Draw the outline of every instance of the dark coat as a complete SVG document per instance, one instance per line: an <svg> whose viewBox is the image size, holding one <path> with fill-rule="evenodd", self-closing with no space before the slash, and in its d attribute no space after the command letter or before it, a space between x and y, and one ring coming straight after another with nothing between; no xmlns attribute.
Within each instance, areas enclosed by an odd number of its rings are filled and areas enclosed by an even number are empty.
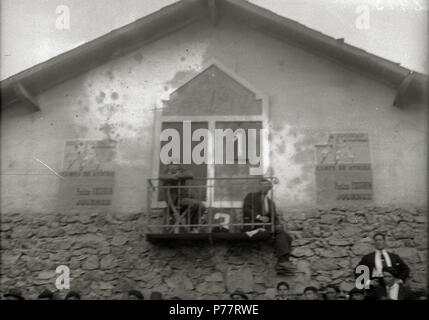
<svg viewBox="0 0 429 320"><path fill-rule="evenodd" d="M411 290L401 284L399 285L398 296L398 300L415 300L415 296L412 292ZM373 296L374 294L374 299L379 300L386 300L388 296L387 293L386 286L381 286L372 291Z"/></svg>
<svg viewBox="0 0 429 320"><path fill-rule="evenodd" d="M406 263L396 254L389 252L387 252L390 258L392 265L392 266L396 271L398 274L398 278L404 281L409 277L410 270ZM373 279L372 274L373 270L375 267L375 251L364 256L361 260L358 265L364 265L368 267L370 272L370 279ZM359 275L355 273L356 278Z"/></svg>
<svg viewBox="0 0 429 320"><path fill-rule="evenodd" d="M261 220L256 218L258 215L265 216L269 217L271 222L272 213L274 215L276 224L278 222L276 208L275 204L272 200L268 198L268 203L270 210L267 212L265 212L264 205L264 197L262 192L251 193L247 194L243 202L243 219L244 223L250 223L254 222L258 223L262 222Z"/></svg>

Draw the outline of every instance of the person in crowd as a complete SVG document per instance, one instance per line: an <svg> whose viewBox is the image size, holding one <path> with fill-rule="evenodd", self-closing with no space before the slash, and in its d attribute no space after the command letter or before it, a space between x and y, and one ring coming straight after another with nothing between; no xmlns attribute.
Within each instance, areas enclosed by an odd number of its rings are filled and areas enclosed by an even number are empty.
<svg viewBox="0 0 429 320"><path fill-rule="evenodd" d="M382 269L383 275L383 285L378 286L373 292L376 300L415 300L414 294L405 286L403 284L399 279L399 275L395 269L391 267L386 267Z"/></svg>
<svg viewBox="0 0 429 320"><path fill-rule="evenodd" d="M249 300L248 296L242 291L242 290L238 289L236 290L230 294L230 298L233 300Z"/></svg>
<svg viewBox="0 0 429 320"><path fill-rule="evenodd" d="M81 300L81 297L79 292L75 291L71 291L65 296L65 300Z"/></svg>
<svg viewBox="0 0 429 320"><path fill-rule="evenodd" d="M194 177L192 173L185 170L182 165L172 163L166 166L166 172L158 177L164 186L170 187L163 189L165 192L166 201L169 207L170 215L169 219L171 219L173 224L177 223L188 224L198 224L205 213L206 209L200 199L196 199L192 194L190 188L182 188L188 184L188 181L194 179ZM198 228L190 228L186 230L194 231L198 230Z"/></svg>
<svg viewBox="0 0 429 320"><path fill-rule="evenodd" d="M128 300L144 300L144 296L143 295L140 291L136 290L132 290L128 291Z"/></svg>
<svg viewBox="0 0 429 320"><path fill-rule="evenodd" d="M313 286L309 286L304 289L303 294L304 300L319 300L318 288L317 290L317 288Z"/></svg>
<svg viewBox="0 0 429 320"><path fill-rule="evenodd" d="M289 292L290 288L288 283L284 281L282 281L277 284L277 291L276 300L288 300L289 298Z"/></svg>
<svg viewBox="0 0 429 320"><path fill-rule="evenodd" d="M51 290L45 289L47 290L42 291L42 293L40 293L37 299L40 300L56 300L54 296L53 292L49 291Z"/></svg>
<svg viewBox="0 0 429 320"><path fill-rule="evenodd" d="M386 239L383 233L378 232L374 234L373 238L375 246L375 251L364 256L355 268L355 278L360 275L356 271L357 266L366 266L370 273L370 277L365 284L369 287L369 292L380 286L383 285L383 268L388 267L393 267L397 271L398 277L398 282L405 283L405 282L409 276L410 270L406 263L396 254L395 254L386 250Z"/></svg>
<svg viewBox="0 0 429 320"><path fill-rule="evenodd" d="M155 291L153 292L152 292L150 296L150 300L163 300L162 294L159 292Z"/></svg>
<svg viewBox="0 0 429 320"><path fill-rule="evenodd" d="M53 291L52 294L52 300L62 300L62 298L60 293L57 289L56 291Z"/></svg>
<svg viewBox="0 0 429 320"><path fill-rule="evenodd" d="M355 287L356 288L351 289L348 295L349 295L349 300L366 300L366 291L363 289L359 289Z"/></svg>
<svg viewBox="0 0 429 320"><path fill-rule="evenodd" d="M8 292L3 295L3 296L5 300L25 300L25 299L22 294L21 290L20 290L16 288L11 288Z"/></svg>
<svg viewBox="0 0 429 320"><path fill-rule="evenodd" d="M419 291L415 291L414 294L416 298L416 300L428 300L428 295L426 291L424 290L417 290Z"/></svg>
<svg viewBox="0 0 429 320"><path fill-rule="evenodd" d="M328 284L325 289L325 293L324 296L325 300L340 300L339 296L340 294L340 289L336 286L332 284Z"/></svg>
<svg viewBox="0 0 429 320"><path fill-rule="evenodd" d="M275 233L275 244L277 259L276 270L279 275L291 275L295 271L295 267L289 259L291 257L292 243L292 238L284 229L279 220L277 213L275 204L269 196L269 192L273 187L272 182L268 179L262 179L259 184L260 188L260 191L247 194L243 202L243 223L270 223L274 215ZM259 235L260 236L267 232L264 228L254 226L246 227L242 229L245 231L256 229L261 229L255 236Z"/></svg>

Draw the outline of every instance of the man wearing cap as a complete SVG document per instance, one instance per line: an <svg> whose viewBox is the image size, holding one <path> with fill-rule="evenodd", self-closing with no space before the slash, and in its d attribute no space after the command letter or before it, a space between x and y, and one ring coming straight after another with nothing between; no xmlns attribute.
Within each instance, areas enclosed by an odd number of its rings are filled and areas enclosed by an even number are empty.
<svg viewBox="0 0 429 320"><path fill-rule="evenodd" d="M25 300L25 299L22 295L21 290L15 288L11 288L5 295L4 293L4 299L7 300Z"/></svg>
<svg viewBox="0 0 429 320"><path fill-rule="evenodd" d="M365 284L370 286L370 290L372 290L383 284L383 274L382 270L386 267L393 267L396 271L398 275L398 282L404 283L409 276L410 270L406 263L396 254L387 251L386 248L385 234L378 232L374 234L373 238L376 250L364 256L356 267L355 270L355 277L359 276L356 272L356 268L359 266L366 266L370 273L370 277Z"/></svg>
<svg viewBox="0 0 429 320"><path fill-rule="evenodd" d="M272 188L272 182L267 179L262 179L259 184L260 188L260 191L247 194L243 202L243 219L244 223L270 223L273 215L274 216L275 232L275 241L276 253L278 260L276 266L277 273L283 275L290 275L295 269L293 265L288 259L291 255L292 239L290 235L284 231L283 227L280 223L277 213L275 204L269 196L269 192ZM245 227L243 231L259 228L255 226ZM268 232L260 228L262 234Z"/></svg>
<svg viewBox="0 0 429 320"><path fill-rule="evenodd" d="M190 190L190 188L183 188L187 185L187 181L192 180L194 177L192 173L187 171L179 164L171 163L166 168L166 172L159 177L160 181L162 182L164 187L170 187L168 188L162 188L165 190L166 200L169 206L170 210L172 210L174 214L174 223L180 223L179 218L185 211L188 211L189 219L189 224L198 224L199 220L199 215L202 215L206 210L200 199L195 199Z"/></svg>

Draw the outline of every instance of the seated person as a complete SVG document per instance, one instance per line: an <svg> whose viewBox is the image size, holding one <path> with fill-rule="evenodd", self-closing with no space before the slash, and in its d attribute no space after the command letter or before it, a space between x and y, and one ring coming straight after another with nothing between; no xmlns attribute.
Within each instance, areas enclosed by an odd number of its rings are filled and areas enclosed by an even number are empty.
<svg viewBox="0 0 429 320"><path fill-rule="evenodd" d="M288 275L294 270L294 266L289 260L291 253L292 239L290 235L283 230L283 227L280 223L277 214L274 202L269 198L268 194L272 187L272 182L267 179L262 179L260 182L260 191L247 194L243 202L243 223L270 223L273 215L274 215L274 222L276 226L275 231L275 241L276 253L278 260L276 266L277 274ZM244 231L261 228L257 226L245 226ZM262 233L268 232L266 230L259 233Z"/></svg>
<svg viewBox="0 0 429 320"><path fill-rule="evenodd" d="M398 272L394 268L390 267L384 267L383 270L383 285L377 287L372 293L375 297L375 299L380 300L415 300L414 294L405 286L404 286L400 280Z"/></svg>
<svg viewBox="0 0 429 320"><path fill-rule="evenodd" d="M192 173L185 171L181 165L175 164L169 164L166 169L166 173L160 176L159 179L163 182L163 186L168 186L172 188L164 189L166 192L166 200L169 206L170 210L172 210L174 215L173 219L173 223L180 223L178 215L182 214L186 211L188 211L189 216L183 218L183 224L198 224L200 215L202 216L206 209L199 199L195 199L191 193L189 188L173 188L176 187L185 186L188 180L194 179Z"/></svg>
<svg viewBox="0 0 429 320"><path fill-rule="evenodd" d="M319 300L318 288L311 286L310 287L306 287L304 290L303 295L304 300Z"/></svg>
<svg viewBox="0 0 429 320"><path fill-rule="evenodd" d="M363 289L359 289L355 287L356 288L351 289L349 293L349 300L366 300L366 291Z"/></svg>
<svg viewBox="0 0 429 320"><path fill-rule="evenodd" d="M289 300L289 285L287 282L283 281L282 281L277 284L277 291L276 300Z"/></svg>
<svg viewBox="0 0 429 320"><path fill-rule="evenodd" d="M340 289L336 286L331 284L328 284L325 289L325 293L324 296L325 300L339 300Z"/></svg>
<svg viewBox="0 0 429 320"><path fill-rule="evenodd" d="M367 284L370 288L367 291L368 296L373 296L372 291L379 286L383 284L383 273L382 271L384 267L393 267L398 273L398 282L405 283L409 275L410 270L406 263L396 254L391 252L386 249L386 238L384 234L379 232L376 232L373 237L375 249L376 250L362 257L355 269L356 271L358 266L366 266L370 273L370 279L368 279ZM358 275L355 271L355 279Z"/></svg>
<svg viewBox="0 0 429 320"><path fill-rule="evenodd" d="M21 290L20 290L16 288L12 288L5 294L3 296L5 300L25 300L25 299L22 294Z"/></svg>
<svg viewBox="0 0 429 320"><path fill-rule="evenodd" d="M242 291L242 290L238 289L236 290L230 294L230 298L233 300L249 300L248 296Z"/></svg>
<svg viewBox="0 0 429 320"><path fill-rule="evenodd" d="M128 293L127 300L144 300L144 296L143 295L140 291L136 290L129 290Z"/></svg>
<svg viewBox="0 0 429 320"><path fill-rule="evenodd" d="M79 292L75 291L71 291L65 296L65 300L81 300L81 296Z"/></svg>
<svg viewBox="0 0 429 320"><path fill-rule="evenodd" d="M48 289L46 289L40 294L39 295L37 299L40 300L61 300L61 298L58 293L57 291L53 292Z"/></svg>

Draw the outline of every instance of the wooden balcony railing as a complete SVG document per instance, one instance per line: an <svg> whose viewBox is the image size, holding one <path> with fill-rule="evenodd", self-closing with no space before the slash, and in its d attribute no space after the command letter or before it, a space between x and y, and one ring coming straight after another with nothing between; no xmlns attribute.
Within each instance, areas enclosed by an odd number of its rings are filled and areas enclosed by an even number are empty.
<svg viewBox="0 0 429 320"><path fill-rule="evenodd" d="M274 210L271 210L270 222L263 223L255 221L254 214L243 219L243 200L248 193L253 197L255 193L261 190L259 182L263 179L269 179L273 184L278 183L278 179L274 177L247 177L241 178L235 177L233 178L196 178L189 180L187 185L167 185L159 179L148 179L147 195L146 236L148 240L172 240L181 239L185 240L198 239L211 241L216 240L257 240L268 239L274 234L275 226ZM269 192L269 196L274 202L274 193L272 188ZM189 205L189 198L192 199Z"/></svg>

